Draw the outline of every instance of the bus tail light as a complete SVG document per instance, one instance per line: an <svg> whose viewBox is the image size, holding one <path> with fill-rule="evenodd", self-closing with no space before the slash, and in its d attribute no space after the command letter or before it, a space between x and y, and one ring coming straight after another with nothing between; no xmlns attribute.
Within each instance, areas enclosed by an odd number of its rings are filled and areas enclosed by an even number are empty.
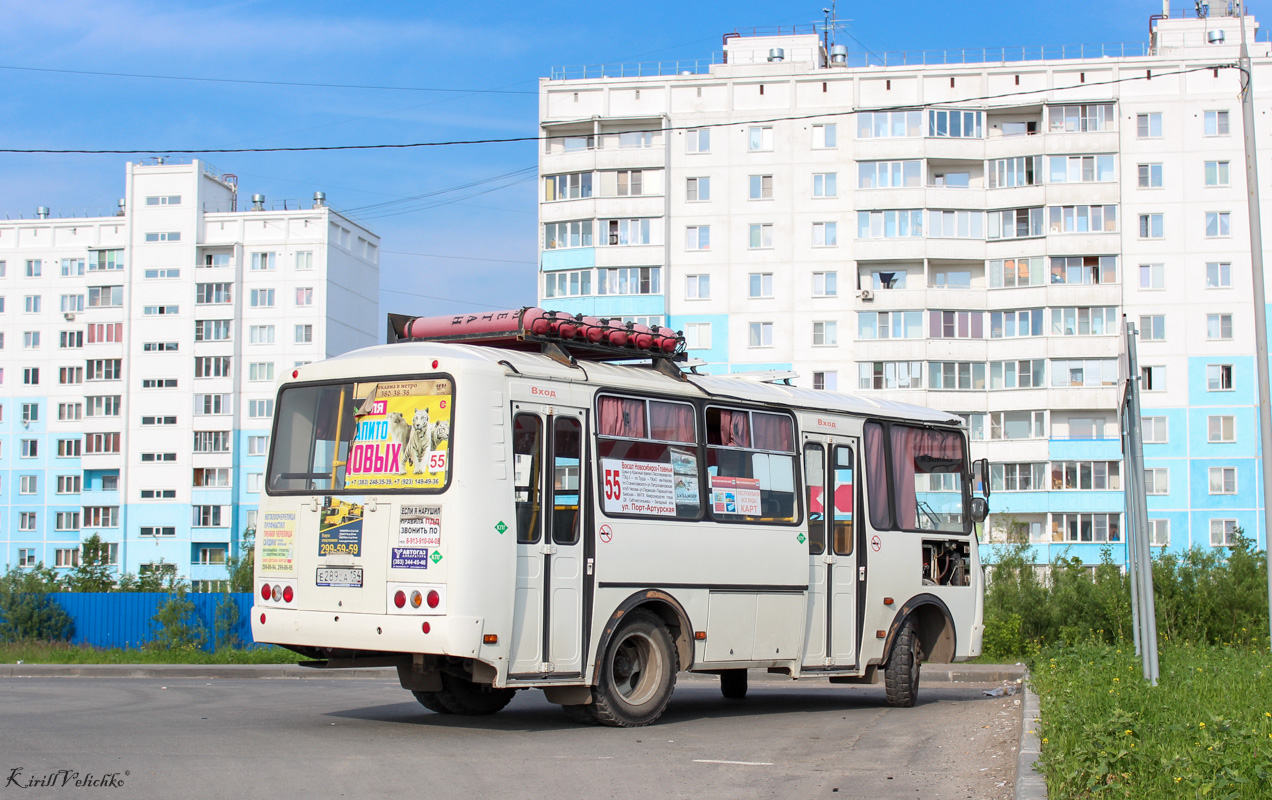
<svg viewBox="0 0 1272 800"><path fill-rule="evenodd" d="M269 584L264 584L261 589L261 596L263 600L270 600L272 592Z"/></svg>
<svg viewBox="0 0 1272 800"><path fill-rule="evenodd" d="M288 586L283 587L282 596L284 603L291 603L294 598L294 591L292 586L288 585Z"/></svg>
<svg viewBox="0 0 1272 800"><path fill-rule="evenodd" d="M272 588L272 601L277 602L282 598L282 590L280 585L276 584Z"/></svg>
<svg viewBox="0 0 1272 800"><path fill-rule="evenodd" d="M266 621L266 615L263 611L260 615L260 622L263 626L264 625Z"/></svg>
<svg viewBox="0 0 1272 800"><path fill-rule="evenodd" d="M427 597L427 601L429 608L434 609L440 604L440 596L436 590L429 590Z"/></svg>
<svg viewBox="0 0 1272 800"><path fill-rule="evenodd" d="M421 629L424 634L428 634L431 630L431 625L427 620L422 623Z"/></svg>
<svg viewBox="0 0 1272 800"><path fill-rule="evenodd" d="M406 603L406 595L404 591L399 589L394 593L394 603L396 607L400 609L405 607Z"/></svg>
<svg viewBox="0 0 1272 800"><path fill-rule="evenodd" d="M410 601L412 608L419 609L423 601L422 594L417 590L411 592Z"/></svg>

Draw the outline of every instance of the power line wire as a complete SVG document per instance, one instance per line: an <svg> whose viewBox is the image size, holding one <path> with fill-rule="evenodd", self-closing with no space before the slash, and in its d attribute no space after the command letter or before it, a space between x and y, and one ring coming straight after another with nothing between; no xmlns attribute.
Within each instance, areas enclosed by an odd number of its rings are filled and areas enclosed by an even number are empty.
<svg viewBox="0 0 1272 800"><path fill-rule="evenodd" d="M0 153L23 154L85 154L94 155L117 154L130 155L154 153L177 154L346 151L400 149L546 141L563 138L559 136L532 136L419 142L346 145L274 147L264 148L145 148L121 149L0 148ZM1151 80L1151 76L1145 74L1060 87L1020 90L990 95L983 95L948 101L852 109L847 111L825 111L807 114L713 123L696 123L687 125L622 131L626 133L652 133L806 120L843 116L855 113L912 110L931 108L952 108L963 104L1075 89L1084 89L1133 81ZM1240 69L1236 63L1221 63L1156 73L1157 78L1220 69Z"/></svg>
<svg viewBox="0 0 1272 800"><path fill-rule="evenodd" d="M438 296L398 290L381 288L380 292L385 293L423 298L427 299L481 306L489 308L500 309L505 309L518 306L514 305L495 305L474 301L470 299L461 299Z"/></svg>
<svg viewBox="0 0 1272 800"><path fill-rule="evenodd" d="M339 84L308 82L264 80L162 75L28 67L11 65L0 65L1 70L140 79L257 85L390 91L450 93L538 95L536 91L485 89L467 89L381 85Z"/></svg>
<svg viewBox="0 0 1272 800"><path fill-rule="evenodd" d="M533 265L539 263L532 260L518 260L491 258L428 253L408 251L394 251L382 250L381 254L406 255L433 258L461 260L496 263L503 263L523 265L529 264Z"/></svg>

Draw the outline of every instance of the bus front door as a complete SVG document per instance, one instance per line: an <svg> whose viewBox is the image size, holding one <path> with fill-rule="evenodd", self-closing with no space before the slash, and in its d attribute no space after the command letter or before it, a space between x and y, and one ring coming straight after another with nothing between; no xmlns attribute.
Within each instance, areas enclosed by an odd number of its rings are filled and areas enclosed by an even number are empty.
<svg viewBox="0 0 1272 800"><path fill-rule="evenodd" d="M584 624L585 505L579 501L586 486L583 477L586 412L580 409L514 403L514 474L517 526L517 564L510 676L520 678L569 676L582 673Z"/></svg>
<svg viewBox="0 0 1272 800"><path fill-rule="evenodd" d="M858 647L858 608L859 556L854 513L857 440L838 437L806 436L804 453L809 515L809 583L805 645L802 667L806 670L850 668L856 666Z"/></svg>

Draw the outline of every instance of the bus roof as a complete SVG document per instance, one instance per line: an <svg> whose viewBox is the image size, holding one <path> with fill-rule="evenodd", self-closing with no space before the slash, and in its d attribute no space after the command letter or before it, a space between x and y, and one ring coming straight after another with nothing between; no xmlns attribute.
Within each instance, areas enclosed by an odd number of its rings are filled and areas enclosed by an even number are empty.
<svg viewBox="0 0 1272 800"><path fill-rule="evenodd" d="M759 403L776 403L786 407L950 425L962 425L962 419L958 416L919 405L866 396L824 391L759 381L742 373L715 375L684 373L685 380L678 380L647 365L628 365L600 362L580 362L577 367L570 367L547 355L486 346L423 341L404 341L399 343L362 348L310 365L306 372L329 372L315 367L330 363L339 374L321 375L325 378L350 377L350 362L376 362L356 370L363 374L388 374L418 370L418 362L426 358L457 358L494 365L505 364L526 377L599 384L622 390L721 398Z"/></svg>

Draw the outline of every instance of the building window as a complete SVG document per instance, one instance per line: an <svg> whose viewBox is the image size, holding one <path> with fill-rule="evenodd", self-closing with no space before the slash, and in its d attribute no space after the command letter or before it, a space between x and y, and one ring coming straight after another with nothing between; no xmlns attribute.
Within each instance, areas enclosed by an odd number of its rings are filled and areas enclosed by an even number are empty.
<svg viewBox="0 0 1272 800"><path fill-rule="evenodd" d="M970 312L964 311L943 311L931 310L929 314L929 337L936 339L982 339L984 313L979 311Z"/></svg>
<svg viewBox="0 0 1272 800"><path fill-rule="evenodd" d="M1165 366L1146 366L1141 368L1141 391L1165 391L1166 387L1166 370Z"/></svg>
<svg viewBox="0 0 1272 800"><path fill-rule="evenodd" d="M1238 527L1237 521L1233 519L1210 519L1210 545L1216 547L1233 547L1236 543L1236 535Z"/></svg>
<svg viewBox="0 0 1272 800"><path fill-rule="evenodd" d="M158 490L152 489L143 489L140 493L140 498L144 500L147 499L175 499L175 490L169 489Z"/></svg>
<svg viewBox="0 0 1272 800"><path fill-rule="evenodd" d="M175 536L175 527L163 526L144 526L139 528L138 532L139 536L148 538L157 537L166 537Z"/></svg>
<svg viewBox="0 0 1272 800"><path fill-rule="evenodd" d="M1119 333L1119 316L1117 307L1060 307L1051 309L1052 328L1051 334L1057 336L1113 335Z"/></svg>
<svg viewBox="0 0 1272 800"><path fill-rule="evenodd" d="M985 390L986 365L981 362L928 362L928 388L934 390Z"/></svg>
<svg viewBox="0 0 1272 800"><path fill-rule="evenodd" d="M923 112L918 110L903 111L857 112L857 138L904 138L919 137L923 135L922 120Z"/></svg>
<svg viewBox="0 0 1272 800"><path fill-rule="evenodd" d="M891 339L924 338L923 312L917 311L864 312L858 313L858 339Z"/></svg>
<svg viewBox="0 0 1272 800"><path fill-rule="evenodd" d="M1140 214L1138 217L1138 224L1139 238L1164 238L1164 232L1163 215L1159 213L1152 214Z"/></svg>
<svg viewBox="0 0 1272 800"><path fill-rule="evenodd" d="M59 439L57 442L57 456L60 458L79 458L81 455L81 439Z"/></svg>
<svg viewBox="0 0 1272 800"><path fill-rule="evenodd" d="M180 268L156 268L154 269L148 269L144 270L144 278L149 280L154 279L176 279L180 277Z"/></svg>
<svg viewBox="0 0 1272 800"><path fill-rule="evenodd" d="M700 128L686 131L686 153L690 154L705 153L710 153L710 140L711 128Z"/></svg>
<svg viewBox="0 0 1272 800"><path fill-rule="evenodd" d="M1141 417L1141 422L1142 438L1144 443L1164 443L1168 442L1168 418L1164 416L1150 416L1148 417Z"/></svg>
<svg viewBox="0 0 1272 800"><path fill-rule="evenodd" d="M83 407L81 403L59 403L58 408L58 417L59 421L72 421L81 419Z"/></svg>
<svg viewBox="0 0 1272 800"><path fill-rule="evenodd" d="M274 325L258 325L249 327L249 342L252 344L274 344Z"/></svg>
<svg viewBox="0 0 1272 800"><path fill-rule="evenodd" d="M230 476L230 470L226 468L194 468L192 486L199 488L227 488L231 487Z"/></svg>
<svg viewBox="0 0 1272 800"><path fill-rule="evenodd" d="M889 210L887 211L858 211L858 239L919 237L923 237L923 210Z"/></svg>
<svg viewBox="0 0 1272 800"><path fill-rule="evenodd" d="M258 399L256 400L249 400L249 418L268 418L273 415L274 399Z"/></svg>
<svg viewBox="0 0 1272 800"><path fill-rule="evenodd" d="M1164 315L1142 315L1139 319L1139 333L1143 341L1164 341L1166 337L1165 319Z"/></svg>
<svg viewBox="0 0 1272 800"><path fill-rule="evenodd" d="M1046 279L1042 258L997 259L989 261L989 288L1008 288L1043 285ZM1098 278L1098 266L1095 270Z"/></svg>
<svg viewBox="0 0 1272 800"><path fill-rule="evenodd" d="M686 229L687 235L686 250L706 250L710 249L710 226L688 226Z"/></svg>
<svg viewBox="0 0 1272 800"><path fill-rule="evenodd" d="M118 528L118 506L85 506L83 510L83 526L87 528Z"/></svg>
<svg viewBox="0 0 1272 800"><path fill-rule="evenodd" d="M930 210L929 216L928 236L934 238L965 238L980 239L984 238L983 224L984 216L982 212L978 211Z"/></svg>
<svg viewBox="0 0 1272 800"><path fill-rule="evenodd" d="M1168 547L1170 543L1170 528L1168 519L1149 519L1150 546L1155 547Z"/></svg>
<svg viewBox="0 0 1272 800"><path fill-rule="evenodd" d="M697 299L710 299L710 276L705 274L686 275L686 299L692 300Z"/></svg>
<svg viewBox="0 0 1272 800"><path fill-rule="evenodd" d="M179 313L179 307L174 305L162 306L151 305L143 307L143 313L145 316L166 315L175 315Z"/></svg>
<svg viewBox="0 0 1272 800"><path fill-rule="evenodd" d="M37 493L38 487L38 478L34 475L21 475L19 483L19 495L33 495Z"/></svg>
<svg viewBox="0 0 1272 800"><path fill-rule="evenodd" d="M704 202L710 200L710 177L695 177L686 179L686 202Z"/></svg>
<svg viewBox="0 0 1272 800"><path fill-rule="evenodd" d="M218 378L231 377L231 357L221 357L203 356L195 358L195 378Z"/></svg>
<svg viewBox="0 0 1272 800"><path fill-rule="evenodd" d="M78 531L80 528L80 512L58 512L55 516L55 530L60 531ZM79 565L77 559L75 565ZM79 551L74 551L77 555Z"/></svg>
<svg viewBox="0 0 1272 800"><path fill-rule="evenodd" d="M175 342L145 342L142 347L143 352L177 352L179 349L179 343Z"/></svg>
<svg viewBox="0 0 1272 800"><path fill-rule="evenodd" d="M195 416L218 415L230 413L230 396L226 394L195 394L194 399L194 412Z"/></svg>
<svg viewBox="0 0 1272 800"><path fill-rule="evenodd" d="M549 201L586 198L593 197L593 176L591 172L570 174L552 175L544 177L545 194L544 200Z"/></svg>
<svg viewBox="0 0 1272 800"><path fill-rule="evenodd" d="M85 274L85 259L79 258L62 258L60 264L61 269L60 273L62 277L81 276Z"/></svg>
<svg viewBox="0 0 1272 800"><path fill-rule="evenodd" d="M267 308L274 307L275 303L275 289L251 289L249 296L250 307L257 308Z"/></svg>
<svg viewBox="0 0 1272 800"><path fill-rule="evenodd" d="M1057 542L1120 542L1120 514L1066 514L1054 513L1052 517L1052 541Z"/></svg>
<svg viewBox="0 0 1272 800"><path fill-rule="evenodd" d="M1144 290L1159 290L1164 289L1164 264L1142 264L1140 267L1140 288Z"/></svg>
<svg viewBox="0 0 1272 800"><path fill-rule="evenodd" d="M1085 105L1058 105L1048 106L1048 122L1050 132L1087 132L1114 131L1116 118L1112 104L1087 104Z"/></svg>
<svg viewBox="0 0 1272 800"><path fill-rule="evenodd" d="M1137 115L1137 138L1162 138L1162 116L1160 112L1152 112Z"/></svg>
<svg viewBox="0 0 1272 800"><path fill-rule="evenodd" d="M813 247L833 247L837 246L837 223L833 222L817 222L813 224Z"/></svg>
<svg viewBox="0 0 1272 800"><path fill-rule="evenodd" d="M203 566L216 565L224 565L226 562L226 549L223 547L201 547L199 550L199 555L196 563Z"/></svg>
<svg viewBox="0 0 1272 800"><path fill-rule="evenodd" d="M231 334L231 320L196 320L194 341L229 341Z"/></svg>
<svg viewBox="0 0 1272 800"><path fill-rule="evenodd" d="M176 416L143 416L141 419L141 425L146 426L170 426L176 424Z"/></svg>
<svg viewBox="0 0 1272 800"><path fill-rule="evenodd" d="M1029 463L1014 463L992 464L990 470L991 491L1038 491L1047 489L1046 477L1047 463Z"/></svg>
<svg viewBox="0 0 1272 800"><path fill-rule="evenodd" d="M120 433L87 433L84 438L84 453L89 454L116 454L120 452Z"/></svg>
<svg viewBox="0 0 1272 800"><path fill-rule="evenodd" d="M1209 494L1213 495L1236 494L1237 490L1237 470L1233 467L1212 467L1208 469L1209 477Z"/></svg>
<svg viewBox="0 0 1272 800"><path fill-rule="evenodd" d="M1068 360L1052 360L1051 365L1052 375L1051 386L1056 388L1071 387L1116 386L1118 378L1117 359L1070 359Z"/></svg>
<svg viewBox="0 0 1272 800"><path fill-rule="evenodd" d="M274 270L276 266L275 253L271 252L252 252L250 255L250 267L251 271L267 271Z"/></svg>
<svg viewBox="0 0 1272 800"><path fill-rule="evenodd" d="M169 196L147 196L144 203L148 206L155 206L178 205L181 203L181 195L173 195Z"/></svg>
<svg viewBox="0 0 1272 800"><path fill-rule="evenodd" d="M814 124L812 127L812 149L832 149L837 147L837 126L833 123L826 124Z"/></svg>
<svg viewBox="0 0 1272 800"><path fill-rule="evenodd" d="M1206 288L1230 288L1232 284L1231 281L1231 264L1227 262L1207 262L1206 267Z"/></svg>
<svg viewBox="0 0 1272 800"><path fill-rule="evenodd" d="M749 292L748 296L751 298L769 298L773 297L773 273L751 273L749 276Z"/></svg>
<svg viewBox="0 0 1272 800"><path fill-rule="evenodd" d="M1050 232L1054 234L1061 233L1095 232L1117 232L1117 205L1077 205L1075 206L1052 206L1048 208Z"/></svg>
<svg viewBox="0 0 1272 800"><path fill-rule="evenodd" d="M815 173L813 176L813 197L818 198L832 198L837 196L837 173Z"/></svg>
<svg viewBox="0 0 1272 800"><path fill-rule="evenodd" d="M1226 161L1207 161L1205 164L1205 184L1207 187L1230 186L1230 172L1229 168L1230 162Z"/></svg>
<svg viewBox="0 0 1272 800"><path fill-rule="evenodd" d="M813 338L812 342L813 346L837 346L838 342L837 337L837 321L815 321L813 324Z"/></svg>
<svg viewBox="0 0 1272 800"><path fill-rule="evenodd" d="M988 174L989 188L1001 188L1034 185L1042 184L1042 156L1025 156L1012 158L992 160L988 162Z"/></svg>
<svg viewBox="0 0 1272 800"><path fill-rule="evenodd" d="M816 272L812 273L813 283L812 293L814 297L832 297L837 296L837 272Z"/></svg>
<svg viewBox="0 0 1272 800"><path fill-rule="evenodd" d="M38 403L21 403L21 419L24 424L28 424L39 421L39 407Z"/></svg>
<svg viewBox="0 0 1272 800"><path fill-rule="evenodd" d="M1233 337L1232 326L1232 314L1207 314L1206 321L1207 339L1212 340L1231 340Z"/></svg>
<svg viewBox="0 0 1272 800"><path fill-rule="evenodd" d="M195 527L222 527L223 507L218 505L196 505L192 507L192 525Z"/></svg>
<svg viewBox="0 0 1272 800"><path fill-rule="evenodd" d="M39 368L24 368L23 373L23 385L39 385Z"/></svg>
<svg viewBox="0 0 1272 800"><path fill-rule="evenodd" d="M1054 461L1051 466L1051 489L1058 491L1083 490L1120 490L1120 461ZM1040 490L1047 487L1044 485L1037 485Z"/></svg>
<svg viewBox="0 0 1272 800"><path fill-rule="evenodd" d="M584 296L593 294L592 285L592 270L580 270L544 273L544 298L578 296Z"/></svg>
<svg viewBox="0 0 1272 800"><path fill-rule="evenodd" d="M313 293L314 291L312 287L297 287L295 290L295 305L299 307L307 307L313 305Z"/></svg>
<svg viewBox="0 0 1272 800"><path fill-rule="evenodd" d="M903 361L899 362L858 362L859 389L922 389L921 372L921 362L913 361Z"/></svg>
<svg viewBox="0 0 1272 800"><path fill-rule="evenodd" d="M247 442L249 456L262 456L266 455L268 448L269 436L249 436Z"/></svg>
<svg viewBox="0 0 1272 800"><path fill-rule="evenodd" d="M748 128L748 151L769 151L773 150L773 128L770 126L752 126Z"/></svg>
<svg viewBox="0 0 1272 800"><path fill-rule="evenodd" d="M661 267L624 267L621 268L598 269L598 295L644 295L661 293Z"/></svg>
<svg viewBox="0 0 1272 800"><path fill-rule="evenodd" d="M773 347L773 323L769 322L753 322L749 324L749 338L748 343L750 348Z"/></svg>
<svg viewBox="0 0 1272 800"><path fill-rule="evenodd" d="M749 199L753 200L762 199L773 199L773 175L751 175L749 178Z"/></svg>
<svg viewBox="0 0 1272 800"><path fill-rule="evenodd" d="M1207 366L1207 391L1227 391L1233 389L1233 365L1229 364L1212 364Z"/></svg>
<svg viewBox="0 0 1272 800"><path fill-rule="evenodd" d="M651 218L630 218L628 219L613 219L603 221L603 230L608 230L607 245L614 246L645 245L653 243Z"/></svg>
<svg viewBox="0 0 1272 800"><path fill-rule="evenodd" d="M983 138L983 112L954 110L948 109L929 109L928 114L928 137L968 138Z"/></svg>
<svg viewBox="0 0 1272 800"><path fill-rule="evenodd" d="M922 183L922 162L917 159L907 161L864 161L858 163L858 188L865 189L881 188L920 187ZM815 197L816 193L816 174L815 177Z"/></svg>
<svg viewBox="0 0 1272 800"><path fill-rule="evenodd" d="M1113 154L1102 155L1049 156L1049 183L1113 182L1116 178Z"/></svg>
<svg viewBox="0 0 1272 800"><path fill-rule="evenodd" d="M312 343L313 339L313 324L294 325L294 339L295 343Z"/></svg>
<svg viewBox="0 0 1272 800"><path fill-rule="evenodd" d="M90 286L88 290L88 308L105 308L122 307L123 286Z"/></svg>
<svg viewBox="0 0 1272 800"><path fill-rule="evenodd" d="M19 512L19 531L26 532L32 532L36 531L38 522L36 512Z"/></svg>
<svg viewBox="0 0 1272 800"><path fill-rule="evenodd" d="M1235 442L1235 416L1225 415L1216 415L1207 417L1208 429L1208 443L1230 443Z"/></svg>
<svg viewBox="0 0 1272 800"><path fill-rule="evenodd" d="M226 431L194 431L194 453L230 453L230 433Z"/></svg>
<svg viewBox="0 0 1272 800"><path fill-rule="evenodd" d="M177 242L181 240L181 236L180 232L151 232L145 234L145 241L149 243L162 242Z"/></svg>
<svg viewBox="0 0 1272 800"><path fill-rule="evenodd" d="M1168 468L1144 468L1145 493L1151 495L1164 495L1169 494L1169 472Z"/></svg>
<svg viewBox="0 0 1272 800"><path fill-rule="evenodd" d="M1205 216L1205 235L1208 237L1226 237L1230 236L1230 214L1227 212L1207 212Z"/></svg>
<svg viewBox="0 0 1272 800"><path fill-rule="evenodd" d="M38 295L29 295L25 297L25 313L32 314L37 314L41 312L42 302L42 296Z"/></svg>
<svg viewBox="0 0 1272 800"><path fill-rule="evenodd" d="M990 339L1043 336L1044 327L1044 309L1024 309L1022 310L995 312L990 312Z"/></svg>
<svg viewBox="0 0 1272 800"><path fill-rule="evenodd" d="M42 271L42 262L39 258L32 260L26 260L25 276L29 278L41 277Z"/></svg>
<svg viewBox="0 0 1272 800"><path fill-rule="evenodd" d="M837 371L815 371L813 374L813 388L816 390L837 391Z"/></svg>
<svg viewBox="0 0 1272 800"><path fill-rule="evenodd" d="M1229 112L1225 110L1223 111L1204 111L1204 136L1229 136Z"/></svg>
<svg viewBox="0 0 1272 800"><path fill-rule="evenodd" d="M295 270L313 270L313 251L300 251L295 254Z"/></svg>
<svg viewBox="0 0 1272 800"><path fill-rule="evenodd" d="M710 349L712 345L711 340L711 323L707 322L695 322L693 323L686 323L684 332L687 349Z"/></svg>
<svg viewBox="0 0 1272 800"><path fill-rule="evenodd" d="M23 343L24 349L32 350L40 347L40 331L29 331L23 333Z"/></svg>
<svg viewBox="0 0 1272 800"><path fill-rule="evenodd" d="M1139 188L1161 188L1163 185L1163 177L1162 164L1158 163L1138 164L1138 184Z"/></svg>
<svg viewBox="0 0 1272 800"><path fill-rule="evenodd" d="M1041 388L1045 387L1045 359L1036 359L1034 360L1021 360L999 361L990 362L990 389Z"/></svg>
<svg viewBox="0 0 1272 800"><path fill-rule="evenodd" d="M559 249L585 247L593 247L593 220L576 220L571 221L552 223L546 223L544 227L544 249Z"/></svg>
<svg viewBox="0 0 1272 800"><path fill-rule="evenodd" d="M765 223L749 225L749 249L768 249L773 247L773 225Z"/></svg>
<svg viewBox="0 0 1272 800"><path fill-rule="evenodd" d="M1040 207L986 212L988 239L1010 239L1044 236L1044 209Z"/></svg>
<svg viewBox="0 0 1272 800"><path fill-rule="evenodd" d="M176 462L176 453L172 452L164 453L144 452L140 454L140 463L153 463Z"/></svg>

